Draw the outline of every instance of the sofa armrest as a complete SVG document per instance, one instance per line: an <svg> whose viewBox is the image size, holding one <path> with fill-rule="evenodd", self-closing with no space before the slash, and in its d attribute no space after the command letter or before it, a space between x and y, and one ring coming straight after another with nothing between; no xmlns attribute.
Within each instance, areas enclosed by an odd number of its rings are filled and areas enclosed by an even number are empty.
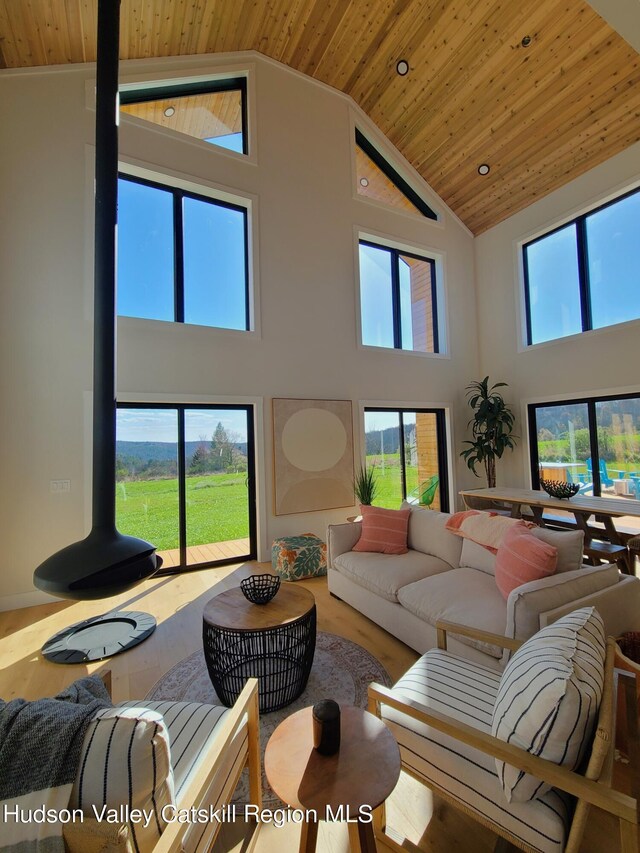
<svg viewBox="0 0 640 853"><path fill-rule="evenodd" d="M507 611L506 634L517 639L526 640L541 628L541 614L569 605L575 604L586 597L618 584L621 576L618 567L613 564L592 567L585 566L577 570L553 575L524 584L512 590L507 600Z"/></svg>
<svg viewBox="0 0 640 853"><path fill-rule="evenodd" d="M595 606L603 619L605 627L605 633L610 636L618 637L628 631L640 631L640 578L632 576L623 575L618 583L605 589L587 595L573 602L559 606L540 614L541 627L547 626L578 607Z"/></svg>
<svg viewBox="0 0 640 853"><path fill-rule="evenodd" d="M360 537L362 526L360 521L329 525L327 531L327 558L328 568L333 568L333 560L341 554L349 552L358 541Z"/></svg>

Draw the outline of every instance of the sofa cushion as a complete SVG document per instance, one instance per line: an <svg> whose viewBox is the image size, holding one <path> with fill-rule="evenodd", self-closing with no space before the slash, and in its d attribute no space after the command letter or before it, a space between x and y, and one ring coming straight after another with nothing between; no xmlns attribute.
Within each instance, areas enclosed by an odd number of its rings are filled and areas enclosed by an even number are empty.
<svg viewBox="0 0 640 853"><path fill-rule="evenodd" d="M558 552L556 573L572 571L582 568L583 560L584 532L580 530L571 531L567 530L553 530L541 527L535 527L530 531L534 536L544 542L557 548Z"/></svg>
<svg viewBox="0 0 640 853"><path fill-rule="evenodd" d="M573 770L578 767L590 741L603 691L606 642L603 621L595 608L588 607L576 610L535 634L516 652L503 673L493 712L492 734L533 754ZM526 802L545 793L552 786L516 768L496 759L496 768L508 802Z"/></svg>
<svg viewBox="0 0 640 853"><path fill-rule="evenodd" d="M491 575L495 575L495 571L496 555L484 547L469 539L463 539L459 565L461 568L465 567L475 569Z"/></svg>
<svg viewBox="0 0 640 853"><path fill-rule="evenodd" d="M445 526L451 515L433 510L415 507L403 501L402 507L411 509L408 530L408 547L439 558L454 568L458 567L460 559L461 545L460 539L446 530Z"/></svg>
<svg viewBox="0 0 640 853"><path fill-rule="evenodd" d="M504 636L506 623L506 603L500 593L492 576L469 568L459 568L417 581L401 588L398 593L398 601L409 611L419 618L433 626L440 620L457 623ZM456 635L457 640L499 659L503 652L502 648L466 637Z"/></svg>
<svg viewBox="0 0 640 853"><path fill-rule="evenodd" d="M558 552L556 548L531 535L527 529L514 528L506 533L496 555L496 569L495 578L497 586L506 602L511 591L521 585L553 574L556 569Z"/></svg>
<svg viewBox="0 0 640 853"><path fill-rule="evenodd" d="M403 554L407 552L407 530L410 511L405 509L395 510L371 506L361 505L362 525L360 538L353 547L353 551L366 552L376 552L388 554Z"/></svg>
<svg viewBox="0 0 640 853"><path fill-rule="evenodd" d="M426 779L461 803L482 821L487 819L503 827L530 848L548 853L562 853L565 845L570 803L563 795L554 790L531 802L506 804L493 758L387 705L381 704L381 715L397 740L405 768ZM392 688L392 693L409 705L417 704L451 717L484 733L489 734L494 703L500 681L500 674L491 669L435 648L422 656Z"/></svg>
<svg viewBox="0 0 640 853"><path fill-rule="evenodd" d="M434 574L451 571L450 565L437 557L410 550L406 554L400 555L348 552L335 558L333 568L360 586L371 591L385 599L392 602L398 602L398 591L406 585Z"/></svg>
<svg viewBox="0 0 640 853"><path fill-rule="evenodd" d="M530 529L530 533L538 539L557 548L558 553L556 573L578 570L582 565L584 535L583 531L565 531L553 530L536 526ZM471 567L490 574L495 574L495 554L482 546L469 539L464 538L459 563L460 567Z"/></svg>

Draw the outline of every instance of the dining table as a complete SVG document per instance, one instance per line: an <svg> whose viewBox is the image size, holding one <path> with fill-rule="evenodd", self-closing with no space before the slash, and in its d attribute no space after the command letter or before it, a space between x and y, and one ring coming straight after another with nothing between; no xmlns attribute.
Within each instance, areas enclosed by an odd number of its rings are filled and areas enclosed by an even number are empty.
<svg viewBox="0 0 640 853"><path fill-rule="evenodd" d="M626 546L620 531L616 528L614 519L625 517L640 519L640 501L633 499L576 495L568 499L561 499L553 497L541 490L498 486L490 488L465 490L460 491L461 497L475 507L485 501L489 509L497 503L508 506L512 517L521 518L523 507L529 507L535 520L539 525L544 526L547 521L556 519L545 518L545 511L562 511L573 515L576 527L585 532L585 549L589 546L592 540L602 534L601 530L589 526L589 521L593 519L603 525L607 541L615 546Z"/></svg>

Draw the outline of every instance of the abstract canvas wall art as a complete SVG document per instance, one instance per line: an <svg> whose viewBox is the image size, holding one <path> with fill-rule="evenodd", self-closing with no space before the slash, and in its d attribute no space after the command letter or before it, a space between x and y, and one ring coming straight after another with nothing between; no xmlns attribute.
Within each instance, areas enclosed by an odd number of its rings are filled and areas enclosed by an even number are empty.
<svg viewBox="0 0 640 853"><path fill-rule="evenodd" d="M354 506L353 481L353 434L351 401L331 400L308 400L285 398L273 398L274 473L275 515L281 515Z"/></svg>

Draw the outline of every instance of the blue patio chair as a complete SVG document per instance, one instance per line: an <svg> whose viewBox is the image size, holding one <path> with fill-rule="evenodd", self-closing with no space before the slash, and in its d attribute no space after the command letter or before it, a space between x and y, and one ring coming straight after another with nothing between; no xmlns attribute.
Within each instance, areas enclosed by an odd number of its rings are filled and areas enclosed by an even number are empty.
<svg viewBox="0 0 640 853"><path fill-rule="evenodd" d="M609 475L607 469L606 461L602 459L599 462L599 470L601 486L606 486L608 487L613 486L613 481ZM587 478L593 479L592 464L591 458L590 457L586 459L587 473Z"/></svg>
<svg viewBox="0 0 640 853"><path fill-rule="evenodd" d="M587 476L584 474L577 475L580 487L577 494L583 494L588 491L593 489L593 483L587 481ZM576 482L573 478L571 472L567 468L566 477L568 483L573 484Z"/></svg>

